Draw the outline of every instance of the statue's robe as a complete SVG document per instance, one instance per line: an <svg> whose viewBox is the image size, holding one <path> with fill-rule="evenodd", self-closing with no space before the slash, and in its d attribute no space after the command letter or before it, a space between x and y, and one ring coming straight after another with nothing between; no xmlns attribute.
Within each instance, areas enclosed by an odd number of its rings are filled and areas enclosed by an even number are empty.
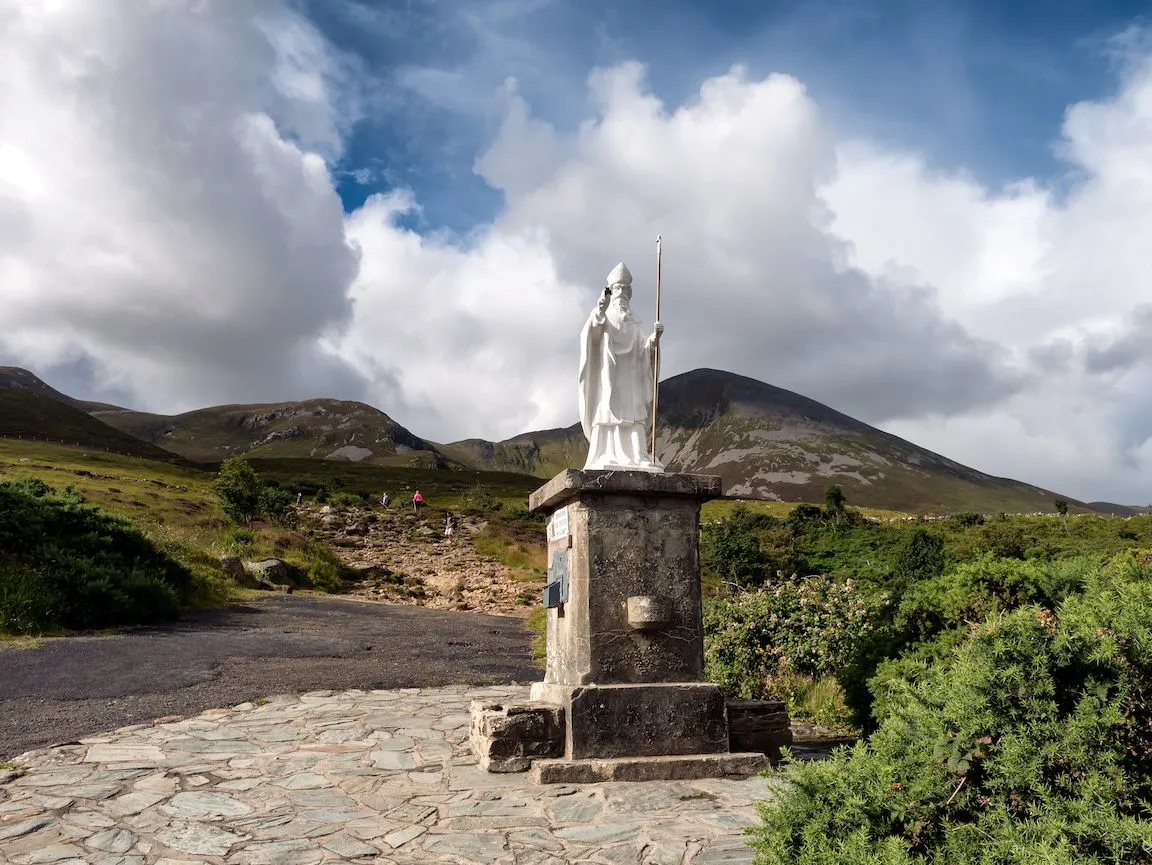
<svg viewBox="0 0 1152 865"><path fill-rule="evenodd" d="M580 412L582 428L589 441L589 451L585 469L623 468L661 469L651 458L645 428L650 421L653 381L654 339L642 333L641 322L630 315L624 315L614 300L606 314L594 309L581 332L580 389Z"/></svg>

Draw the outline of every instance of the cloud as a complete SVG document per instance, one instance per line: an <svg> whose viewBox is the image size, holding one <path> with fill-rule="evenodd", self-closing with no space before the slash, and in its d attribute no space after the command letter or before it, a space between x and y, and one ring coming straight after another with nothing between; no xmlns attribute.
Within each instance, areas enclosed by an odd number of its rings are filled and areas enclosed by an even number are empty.
<svg viewBox="0 0 1152 865"><path fill-rule="evenodd" d="M358 314L342 346L351 356L370 357L388 318L387 341L415 418L450 435L512 435L527 428L567 424L574 418L573 366L577 334L612 265L623 256L637 276L636 307L651 321L654 238L662 232L666 243L664 299L667 330L662 371L669 375L701 366L718 366L798 390L872 420L960 411L997 401L1023 386L1025 375L999 345L976 338L943 314L930 287L892 277L874 277L846 264L846 245L828 231L830 216L818 190L836 171L835 141L800 82L782 74L755 81L739 68L704 82L694 102L670 110L648 92L639 63L595 71L588 82L594 114L571 136L534 117L514 85L505 87L506 117L490 148L477 159L476 171L506 198L499 218L467 238L417 237L396 226L396 217L413 205L395 198L378 200L350 218L350 230L364 256L355 292Z"/></svg>
<svg viewBox="0 0 1152 865"><path fill-rule="evenodd" d="M445 441L473 434L494 438L574 421L577 334L613 263L624 258L636 276L636 309L652 320L655 236L664 235L664 375L704 366L725 368L801 392L974 466L1082 496L1140 502L1152 478L1152 359L1147 289L1152 203L1152 64L1140 39L1127 38L1120 88L1112 98L1070 106L1056 144L1067 174L989 187L961 167L941 171L930 159L864 138L840 138L801 81L785 74L753 75L740 65L705 80L682 105L658 100L637 61L594 70L588 77L581 124L555 120L542 95L551 85L524 75L467 83L500 120L474 158L475 178L503 196L497 217L460 232L415 230L422 202L403 189L376 196L345 215L332 179L395 176L395 166L346 157L354 124L388 99L371 92L372 74L325 40L291 2L63 0L49 5L0 0L0 336L7 358L76 383L86 397L130 396L140 406L168 412L211 403L330 396L368 399L420 434ZM534 5L513 1L470 21L465 4L451 7L484 52L495 50ZM400 67L413 83L451 66L405 62ZM449 87L429 91L440 103L461 96Z"/></svg>
<svg viewBox="0 0 1152 865"><path fill-rule="evenodd" d="M348 292L359 262L343 233L343 212L324 161L339 154L356 93L344 85L344 63L304 20L273 3L181 2L120 3L109 0L71 0L44 5L0 0L0 244L0 325L14 359L43 370L73 365L98 369L103 393L132 393L140 406L174 411L227 400L266 400L314 394L360 395L365 382L342 360L317 342L347 324L353 312Z"/></svg>
<svg viewBox="0 0 1152 865"><path fill-rule="evenodd" d="M1147 396L1152 390L1152 315L1147 304L1150 255L1146 238L1152 230L1152 58L1128 53L1120 90L1110 99L1069 106L1056 148L1065 161L1066 175L1047 186L1030 179L999 189L987 189L963 174L933 172L915 155L888 153L865 145L843 146L840 171L824 192L834 215L833 231L852 242L852 261L875 277L896 265L937 287L942 309L975 336L1003 346L1031 372L1028 388L990 411L940 424L900 423L890 429L928 443L951 456L1001 474L1019 476L1027 472L1045 484L1080 496L1106 495L1113 500L1144 502L1152 475L1152 417Z"/></svg>

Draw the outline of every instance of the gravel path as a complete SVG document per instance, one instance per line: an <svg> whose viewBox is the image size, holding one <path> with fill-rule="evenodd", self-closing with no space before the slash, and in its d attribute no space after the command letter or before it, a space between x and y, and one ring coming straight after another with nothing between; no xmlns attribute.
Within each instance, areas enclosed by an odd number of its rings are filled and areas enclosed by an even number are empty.
<svg viewBox="0 0 1152 865"><path fill-rule="evenodd" d="M383 865L565 865L570 862L621 865L736 865L753 861L742 828L756 822L755 800L770 801L780 777L581 785L533 785L526 774L496 775L478 770L467 741L471 699L524 701L527 687L446 687L397 690L320 692L283 696L206 712L195 717L122 729L75 744L21 755L18 769L0 772L0 861L23 865L58 863L69 865L319 865L335 861Z"/></svg>
<svg viewBox="0 0 1152 865"><path fill-rule="evenodd" d="M324 689L365 689L529 681L539 677L530 660L529 639L521 619L299 595L277 595L218 610L196 612L176 624L130 630L120 634L52 639L35 648L0 647L0 761L44 745L69 742L116 727L237 704L270 695Z"/></svg>

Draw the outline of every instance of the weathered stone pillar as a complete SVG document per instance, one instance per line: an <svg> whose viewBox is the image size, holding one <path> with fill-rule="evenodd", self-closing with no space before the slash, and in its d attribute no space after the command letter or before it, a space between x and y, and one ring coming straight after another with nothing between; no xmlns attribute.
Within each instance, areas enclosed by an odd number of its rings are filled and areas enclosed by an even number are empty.
<svg viewBox="0 0 1152 865"><path fill-rule="evenodd" d="M564 758L534 761L533 770L540 781L567 782L684 778L755 772L765 764L764 753L731 753L725 700L718 686L704 680L698 529L701 503L720 495L720 477L637 471L593 471L565 470L532 494L530 508L549 514L549 560L547 666L544 681L532 686L532 701L562 708L565 721Z"/></svg>

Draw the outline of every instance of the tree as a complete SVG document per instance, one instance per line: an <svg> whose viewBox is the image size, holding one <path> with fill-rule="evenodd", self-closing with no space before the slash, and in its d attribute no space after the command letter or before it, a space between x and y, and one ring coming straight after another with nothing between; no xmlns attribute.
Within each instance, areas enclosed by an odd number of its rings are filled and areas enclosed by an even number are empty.
<svg viewBox="0 0 1152 865"><path fill-rule="evenodd" d="M1057 513L1062 516L1066 516L1068 512L1068 501L1061 499L1057 499L1054 503Z"/></svg>
<svg viewBox="0 0 1152 865"><path fill-rule="evenodd" d="M261 498L265 486L247 461L239 457L233 457L225 460L222 464L214 484L214 488L220 500L221 506L227 516L237 523L243 523L261 513Z"/></svg>
<svg viewBox="0 0 1152 865"><path fill-rule="evenodd" d="M828 515L835 516L843 514L845 509L846 499L841 487L837 485L831 485L826 489L825 496L825 509Z"/></svg>

